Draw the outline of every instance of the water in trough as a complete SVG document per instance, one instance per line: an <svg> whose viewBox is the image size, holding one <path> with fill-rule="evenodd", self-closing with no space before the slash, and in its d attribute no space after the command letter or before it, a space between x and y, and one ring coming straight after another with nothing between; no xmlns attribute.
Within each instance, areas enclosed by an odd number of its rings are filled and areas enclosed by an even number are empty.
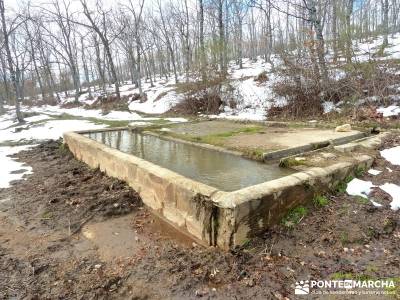
<svg viewBox="0 0 400 300"><path fill-rule="evenodd" d="M187 177L224 191L232 191L282 177L293 173L294 171L289 169L281 168L276 164L267 164L247 159L231 154L208 149L185 143L178 142L143 133L136 132L132 132L128 130L110 131L86 133L85 136L126 153L131 154Z"/></svg>

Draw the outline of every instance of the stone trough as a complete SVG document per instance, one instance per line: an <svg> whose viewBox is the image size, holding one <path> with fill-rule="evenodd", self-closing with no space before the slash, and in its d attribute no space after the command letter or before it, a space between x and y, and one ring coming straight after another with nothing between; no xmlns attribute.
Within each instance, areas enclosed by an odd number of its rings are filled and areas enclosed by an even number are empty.
<svg viewBox="0 0 400 300"><path fill-rule="evenodd" d="M277 223L291 209L312 199L314 195L334 188L358 168L369 168L373 161L374 153L384 134L365 138L352 142L350 146L334 146L330 149L338 158L323 167L311 166L299 171L289 170L279 173L267 180L253 184L249 181L245 183L240 179L236 189L215 188L212 184L198 181L183 175L184 171L178 173L168 168L162 167L156 159L152 162L117 149L112 144L95 140L91 134L120 130L129 130L126 128L107 130L71 132L64 133L64 140L75 157L93 168L99 168L110 176L123 180L139 193L144 203L163 219L201 244L208 246L217 246L223 249L231 249L258 235L272 225ZM228 151L231 161L244 159ZM169 139L169 143L178 143L175 147L188 142ZM245 178L250 179L251 169L242 171L247 172ZM216 176L223 177L227 175L218 172ZM207 151L225 151L211 148ZM209 148L203 144L194 146ZM185 165L185 160L179 163ZM189 169L191 163L186 163ZM160 163L161 157L164 153L160 153ZM204 161L199 166L204 166Z"/></svg>

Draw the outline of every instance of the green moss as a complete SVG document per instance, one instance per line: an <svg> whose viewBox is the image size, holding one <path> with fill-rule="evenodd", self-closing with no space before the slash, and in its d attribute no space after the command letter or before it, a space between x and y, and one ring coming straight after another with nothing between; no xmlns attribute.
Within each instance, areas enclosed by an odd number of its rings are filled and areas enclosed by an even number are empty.
<svg viewBox="0 0 400 300"><path fill-rule="evenodd" d="M350 181L354 179L354 177L352 176L347 176L345 179L337 184L334 190L335 190L336 193L342 193L346 192L347 186L347 185Z"/></svg>
<svg viewBox="0 0 400 300"><path fill-rule="evenodd" d="M359 202L361 204L365 205L369 204L369 200L366 198L359 196L355 196L355 197L358 203Z"/></svg>
<svg viewBox="0 0 400 300"><path fill-rule="evenodd" d="M360 166L358 166L355 171L355 176L358 177L362 177L365 173L366 171L364 167Z"/></svg>
<svg viewBox="0 0 400 300"><path fill-rule="evenodd" d="M302 160L293 158L294 157L288 157L290 158L281 159L279 165L281 167L288 168L296 166L304 165L308 165L307 164L306 160Z"/></svg>
<svg viewBox="0 0 400 300"><path fill-rule="evenodd" d="M262 149L257 148L255 149L240 149L244 156L254 160L263 161L264 158L263 155L265 151Z"/></svg>
<svg viewBox="0 0 400 300"><path fill-rule="evenodd" d="M285 217L283 218L281 222L284 226L288 228L292 228L296 225L300 223L303 218L305 217L308 212L308 210L306 207L302 206L299 206L289 211Z"/></svg>
<svg viewBox="0 0 400 300"><path fill-rule="evenodd" d="M318 207L322 207L327 206L330 202L328 198L326 196L322 195L316 195L313 199L313 201L314 205Z"/></svg>
<svg viewBox="0 0 400 300"><path fill-rule="evenodd" d="M344 245L348 244L349 240L348 233L343 231L343 232L340 233L340 240L342 245Z"/></svg>
<svg viewBox="0 0 400 300"><path fill-rule="evenodd" d="M53 213L48 211L44 212L42 215L42 219L46 219L47 220L52 218L53 217Z"/></svg>
<svg viewBox="0 0 400 300"><path fill-rule="evenodd" d="M375 279L373 277L369 275L364 273L358 274L353 273L349 272L347 273L341 272L338 272L334 273L329 276L331 280L351 280L362 281L371 280Z"/></svg>

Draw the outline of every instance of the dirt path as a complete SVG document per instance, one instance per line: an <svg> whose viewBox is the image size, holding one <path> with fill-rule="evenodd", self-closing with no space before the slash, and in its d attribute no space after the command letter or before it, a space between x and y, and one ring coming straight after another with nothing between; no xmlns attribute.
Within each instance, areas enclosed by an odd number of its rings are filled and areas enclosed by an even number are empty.
<svg viewBox="0 0 400 300"><path fill-rule="evenodd" d="M311 204L308 208L309 212L293 230L281 225L274 227L263 236L250 242L243 247L227 253L213 248L206 249L192 243L156 219L143 207L137 194L123 183L108 177L96 170L91 170L76 160L57 142L51 142L17 154L19 159L32 166L34 174L22 181L17 182L10 188L0 190L0 299L190 299L194 298L231 299L294 299L294 285L296 280L341 278L400 278L400 242L399 213L389 210L390 196L378 191L374 193L375 200L385 205L378 209L368 202L340 193L329 197L329 204L318 208ZM376 184L386 182L400 183L400 167L391 165L382 159L378 159L375 167L386 171L377 176L364 175L364 179L371 180ZM385 147L400 145L399 137L389 139ZM389 173L385 167L389 167L394 172Z"/></svg>

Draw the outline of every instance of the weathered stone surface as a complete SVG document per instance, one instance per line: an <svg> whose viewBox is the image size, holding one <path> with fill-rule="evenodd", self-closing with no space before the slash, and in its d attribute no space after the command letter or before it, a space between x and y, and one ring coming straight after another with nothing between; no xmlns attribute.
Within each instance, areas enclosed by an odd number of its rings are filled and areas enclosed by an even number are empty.
<svg viewBox="0 0 400 300"><path fill-rule="evenodd" d="M224 192L184 177L178 174L132 155L127 154L111 148L76 133L66 133L63 138L76 158L85 162L93 168L99 168L111 176L124 180L141 195L143 202L155 211L159 215L175 226L203 244L217 246L224 249L228 249L240 244L255 236L280 220L290 209L311 199L315 193L332 189L358 167L369 168L373 162L373 158L370 153L381 143L382 135L364 139L360 141L340 146L336 146L334 150L351 153L346 156L347 160L323 167L309 167L300 172L274 180L231 192ZM370 149L365 154L358 152L351 152L362 149Z"/></svg>
<svg viewBox="0 0 400 300"><path fill-rule="evenodd" d="M351 130L351 125L349 124L342 124L344 125L337 126L335 129L336 132L350 132Z"/></svg>

